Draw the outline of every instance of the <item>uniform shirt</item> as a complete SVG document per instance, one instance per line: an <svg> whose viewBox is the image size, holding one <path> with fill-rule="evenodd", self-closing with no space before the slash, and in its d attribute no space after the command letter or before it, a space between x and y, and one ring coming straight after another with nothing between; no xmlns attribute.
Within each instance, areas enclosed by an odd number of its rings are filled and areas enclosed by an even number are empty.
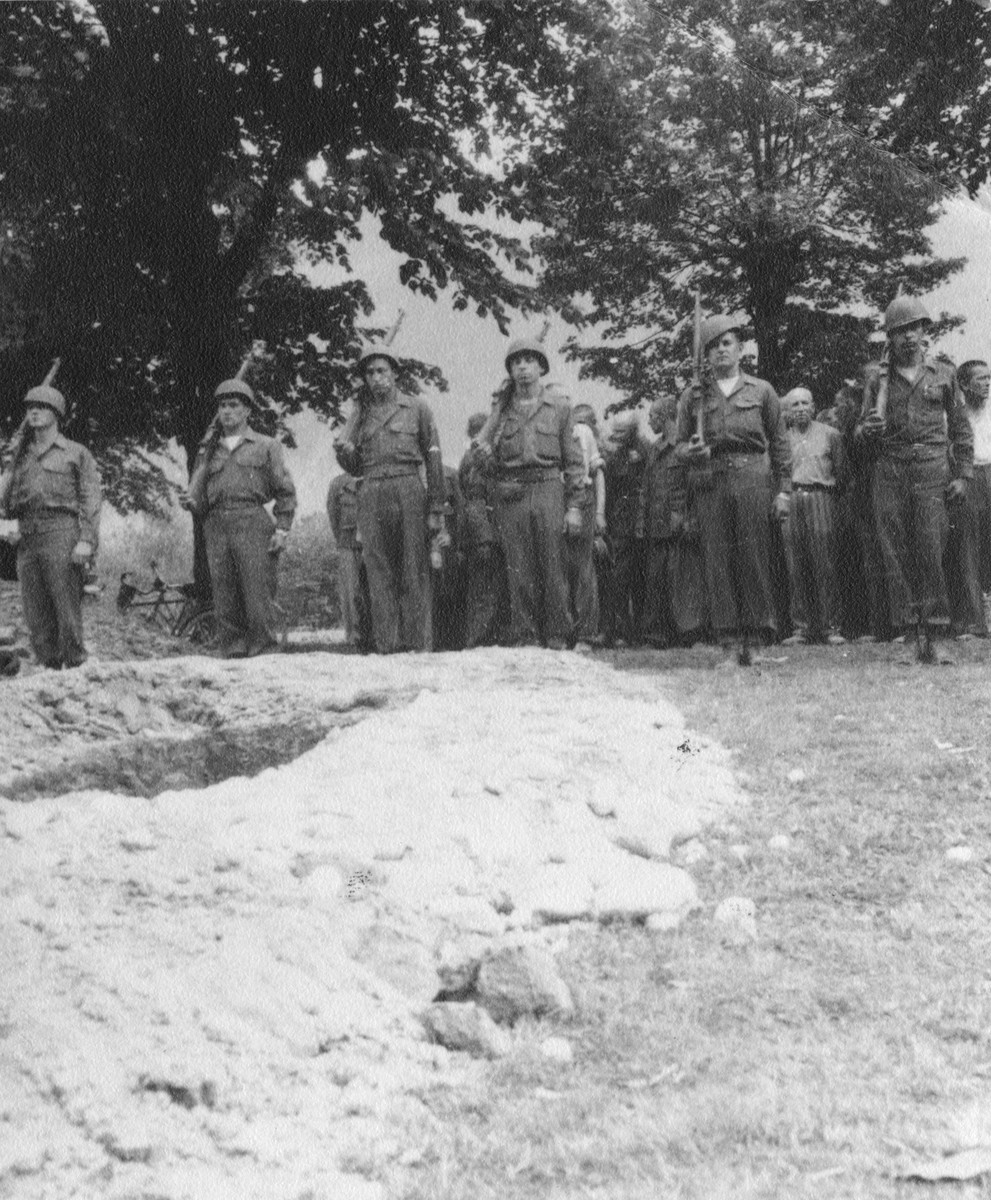
<svg viewBox="0 0 991 1200"><path fill-rule="evenodd" d="M359 480L345 472L333 478L329 486L327 500L327 512L336 546L340 549L351 550L358 548L357 529L357 493Z"/></svg>
<svg viewBox="0 0 991 1200"><path fill-rule="evenodd" d="M636 532L641 490L649 451L638 442L633 448L623 446L610 451L605 458L606 506L606 524L611 536L621 538L633 538Z"/></svg>
<svg viewBox="0 0 991 1200"><path fill-rule="evenodd" d="M677 514L684 520L686 498L685 465L676 455L674 445L662 435L650 447L643 476L636 529L637 535L652 540L668 540L678 532L672 525L672 516Z"/></svg>
<svg viewBox="0 0 991 1200"><path fill-rule="evenodd" d="M818 485L833 489L842 481L844 473L844 453L841 435L837 429L814 419L804 432L792 426L788 431L792 462L792 485Z"/></svg>
<svg viewBox="0 0 991 1200"><path fill-rule="evenodd" d="M80 526L80 540L96 546L98 542L99 520L102 497L99 473L93 456L85 447L66 438L60 432L48 447L39 454L32 441L26 442L22 451L0 481L0 514L16 518L48 511L66 512L78 517Z"/></svg>
<svg viewBox="0 0 991 1200"><path fill-rule="evenodd" d="M929 457L940 457L951 447L955 475L964 478L972 477L973 437L962 394L957 384L953 367L938 361L925 358L913 382L894 369L889 370L885 428L882 437L883 454L896 458L913 456L918 448L930 451ZM880 384L881 368L879 364L870 364L865 371L864 403L861 415L862 422L875 407Z"/></svg>
<svg viewBox="0 0 991 1200"><path fill-rule="evenodd" d="M491 447L496 473L509 478L533 468L555 469L563 474L566 505L579 508L583 501L584 488L583 479L584 465L581 450L573 432L571 409L566 393L554 386L542 385L535 400L523 405L511 394L503 393L496 399L491 416L479 435L478 442Z"/></svg>
<svg viewBox="0 0 991 1200"><path fill-rule="evenodd" d="M388 400L374 401L364 389L347 430L336 447L338 461L347 473L362 476L365 480L417 473L424 468L430 512L438 515L444 511L445 489L439 437L431 410L425 402L397 391Z"/></svg>
<svg viewBox="0 0 991 1200"><path fill-rule="evenodd" d="M972 430L974 442L974 464L984 466L991 465L991 403L986 402L981 408L967 407L967 412Z"/></svg>
<svg viewBox="0 0 991 1200"><path fill-rule="evenodd" d="M274 499L273 515L278 529L288 530L291 526L296 506L296 494L294 484L285 464L281 445L278 441L248 428L234 449L229 451L221 439L213 446L211 438L200 445L188 491L194 510L203 515L213 510L228 507L262 506Z"/></svg>
<svg viewBox="0 0 991 1200"><path fill-rule="evenodd" d="M790 452L779 398L769 383L742 372L736 385L728 396L724 396L715 379L710 376L703 391L704 438L714 455L737 453L768 453L776 488L780 492L790 492L791 480ZM677 424L677 442L686 444L696 431L697 401L693 387L688 387L679 401Z"/></svg>

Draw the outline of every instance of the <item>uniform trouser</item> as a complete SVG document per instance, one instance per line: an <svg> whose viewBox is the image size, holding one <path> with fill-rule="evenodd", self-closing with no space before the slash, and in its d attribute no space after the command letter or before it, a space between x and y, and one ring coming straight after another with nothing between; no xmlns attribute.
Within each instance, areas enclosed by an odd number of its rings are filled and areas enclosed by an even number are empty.
<svg viewBox="0 0 991 1200"><path fill-rule="evenodd" d="M710 482L696 491L695 509L701 542L704 577L713 631L718 635L776 629L774 592L771 574L771 532L772 480L765 456L756 454L715 460Z"/></svg>
<svg viewBox="0 0 991 1200"><path fill-rule="evenodd" d="M693 540L683 537L649 540L646 544L646 592L643 625L645 639L655 647L669 646L698 634L703 622L701 595L703 584L701 563L698 546Z"/></svg>
<svg viewBox="0 0 991 1200"><path fill-rule="evenodd" d="M72 553L80 535L78 519L70 514L54 514L21 521L21 539L18 545L17 566L24 615L33 651L39 662L48 667L76 666L85 660L82 623L83 570L72 562Z"/></svg>
<svg viewBox="0 0 991 1200"><path fill-rule="evenodd" d="M567 641L569 634L568 599L564 567L564 492L562 479L555 478L535 481L502 481L495 486L494 519L504 553L510 608L508 642L518 645Z"/></svg>
<svg viewBox="0 0 991 1200"><path fill-rule="evenodd" d="M631 536L615 536L612 541L612 561L604 575L608 582L601 597L603 634L609 642L618 637L635 646L643 637L645 589L646 551L644 541Z"/></svg>
<svg viewBox="0 0 991 1200"><path fill-rule="evenodd" d="M824 637L836 623L835 555L836 549L835 495L830 490L803 491L796 489L792 491L789 514L784 531L791 595L791 620L796 632L808 633L814 637Z"/></svg>
<svg viewBox="0 0 991 1200"><path fill-rule="evenodd" d="M891 636L891 630L885 567L880 542L873 500L873 487L874 465L857 478L848 496L849 512L859 551L865 593L867 631L876 638L883 639ZM838 571L842 573L846 565L840 561Z"/></svg>
<svg viewBox="0 0 991 1200"><path fill-rule="evenodd" d="M270 552L269 545L274 529L273 521L263 507L250 507L210 510L204 523L204 532L218 632L218 646L222 651L243 643L248 653L257 653L277 644L277 633L273 610L276 588L278 555Z"/></svg>
<svg viewBox="0 0 991 1200"><path fill-rule="evenodd" d="M598 632L599 616L599 599L594 554L595 530L595 509L594 494L587 487L582 507L582 524L580 534L566 537L564 557L568 588L568 604L571 627L571 638L575 641L590 642Z"/></svg>
<svg viewBox="0 0 991 1200"><path fill-rule="evenodd" d="M430 650L432 645L431 581L427 537L427 494L418 474L393 478L365 478L358 496L358 525L370 595L373 644L378 653Z"/></svg>
<svg viewBox="0 0 991 1200"><path fill-rule="evenodd" d="M967 486L967 504L973 516L974 537L976 544L976 551L979 586L982 593L991 593L991 464L975 464L973 478Z"/></svg>
<svg viewBox="0 0 991 1200"><path fill-rule="evenodd" d="M949 535L943 562L952 622L955 631L985 636L988 631L983 606L981 569L982 519L984 524L985 556L991 550L989 522L991 518L991 467L975 466L973 479L968 483L964 497L949 506Z"/></svg>
<svg viewBox="0 0 991 1200"><path fill-rule="evenodd" d="M362 606L364 599L362 595L361 572L362 559L360 547L339 549L337 559L337 588L346 642L351 645L358 644L361 637Z"/></svg>
<svg viewBox="0 0 991 1200"><path fill-rule="evenodd" d="M479 545L468 550L465 571L465 603L463 644L466 649L491 644L496 640L500 605L505 589L505 568L501 549L493 542Z"/></svg>
<svg viewBox="0 0 991 1200"><path fill-rule="evenodd" d="M873 505L881 554L884 563L889 619L893 630L903 629L919 620L945 620L946 597L942 561L948 526L945 496L949 471L944 454L919 460L881 457L874 465Z"/></svg>

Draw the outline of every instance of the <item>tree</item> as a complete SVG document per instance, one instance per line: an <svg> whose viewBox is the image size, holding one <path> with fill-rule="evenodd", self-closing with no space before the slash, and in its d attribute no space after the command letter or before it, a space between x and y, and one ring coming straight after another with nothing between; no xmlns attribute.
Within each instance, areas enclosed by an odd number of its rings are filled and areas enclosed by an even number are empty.
<svg viewBox="0 0 991 1200"><path fill-rule="evenodd" d="M526 265L521 245L476 219L481 212L521 217L523 203L498 175L477 165L495 142L511 157L566 96L575 58L567 37L587 36L601 17L599 5L540 0L525 5L421 3L216 2L212 0L90 0L89 5L20 3L4 5L0 78L0 215L24 270L3 283L13 289L0 340L0 420L9 428L19 417L20 398L58 352L65 361L60 378L75 403L74 424L101 453L115 502L128 509L154 500L140 456L175 437L191 458L213 414L212 391L254 339L264 339L270 351L253 380L279 418L307 406L332 417L352 388L351 370L360 346L359 322L372 312L367 289L354 278L328 288L314 288L298 263L330 260L345 269L363 212L379 216L384 240L402 255L401 282L427 295L450 286L458 308L471 305L505 325L508 305L529 303L528 290L506 279L503 264ZM412 376L439 381L438 371L410 362ZM455 198L457 214L440 203Z"/></svg>
<svg viewBox="0 0 991 1200"><path fill-rule="evenodd" d="M571 344L586 374L611 380L634 403L685 383L690 359L692 292L700 289L707 311L746 310L756 339L760 374L780 386L807 382L825 399L864 361L875 314L901 286L923 294L963 264L961 260L933 260L924 229L934 218L943 194L932 181L857 136L840 118L851 110L847 82L852 63L860 70L854 23L837 29L830 6L818 17L801 14L789 0L694 0L676 5L630 1L602 53L586 65L558 143L518 171L517 182L542 206L550 232L537 245L546 262L545 296L580 326L601 323L605 337L621 344L592 350Z"/></svg>

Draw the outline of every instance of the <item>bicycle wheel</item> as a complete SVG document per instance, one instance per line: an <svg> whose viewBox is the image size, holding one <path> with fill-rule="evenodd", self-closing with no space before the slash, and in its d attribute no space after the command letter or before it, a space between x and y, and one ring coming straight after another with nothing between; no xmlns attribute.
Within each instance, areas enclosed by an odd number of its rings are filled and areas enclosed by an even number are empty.
<svg viewBox="0 0 991 1200"><path fill-rule="evenodd" d="M211 643L217 638L217 623L215 615L212 609L206 609L197 613L184 623L181 629L177 631L179 636L197 645L203 646Z"/></svg>

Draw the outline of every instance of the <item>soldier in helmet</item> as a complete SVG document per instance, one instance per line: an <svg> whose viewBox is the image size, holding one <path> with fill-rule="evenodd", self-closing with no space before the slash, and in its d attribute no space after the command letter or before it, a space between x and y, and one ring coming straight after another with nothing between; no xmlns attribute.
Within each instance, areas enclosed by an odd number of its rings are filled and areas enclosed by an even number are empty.
<svg viewBox="0 0 991 1200"><path fill-rule="evenodd" d="M564 562L564 536L579 537L582 533L584 492L582 452L573 432L571 410L567 395L559 388L542 382L550 367L542 342L530 338L511 343L504 363L510 380L498 392L489 417L474 443L479 460L494 476L494 518L505 558L510 598L510 627L507 640L514 645L542 644L553 649L565 648L571 636Z"/></svg>
<svg viewBox="0 0 991 1200"><path fill-rule="evenodd" d="M973 437L953 368L925 356L925 337L932 320L917 298L900 296L890 303L884 316L889 361L866 368L862 414L855 433L858 441L869 448L875 460L872 489L872 501L884 567L890 623L897 637L914 629L924 658L931 653L929 635L932 624L946 624L946 594L942 560L948 529L947 503L961 500L973 469Z"/></svg>
<svg viewBox="0 0 991 1200"><path fill-rule="evenodd" d="M278 645L274 608L279 555L285 544L296 508L296 492L278 441L254 431L248 423L255 400L252 388L239 377L221 382L215 392L218 414L199 449L187 491L180 496L182 505L202 517L218 632L217 650L229 657L246 657L273 651ZM263 507L274 500L272 516Z"/></svg>
<svg viewBox="0 0 991 1200"><path fill-rule="evenodd" d="M95 460L87 449L61 435L60 423L66 416L65 396L50 385L30 388L25 397L26 418L14 440L12 460L0 481L0 516L18 519L17 566L24 616L35 656L42 665L55 669L76 667L85 660L82 621L82 599L85 567L97 550L101 487Z"/></svg>
<svg viewBox="0 0 991 1200"><path fill-rule="evenodd" d="M701 340L706 366L705 377L697 389L693 384L681 396L678 413L677 438L679 453L689 466L688 487L690 513L698 526L713 634L722 640L743 637L742 661L746 661L746 645L751 639L774 636L777 626L772 568L771 518L787 518L791 487L791 458L780 402L771 384L740 371L744 317L721 315L707 318L701 325Z"/></svg>
<svg viewBox="0 0 991 1200"><path fill-rule="evenodd" d="M357 369L364 382L348 424L334 445L338 460L343 469L364 479L358 497L358 525L370 595L373 642L378 653L431 650L433 643L428 539L445 533L445 481L437 427L428 404L398 390L399 362L386 346L371 348L360 358Z"/></svg>

